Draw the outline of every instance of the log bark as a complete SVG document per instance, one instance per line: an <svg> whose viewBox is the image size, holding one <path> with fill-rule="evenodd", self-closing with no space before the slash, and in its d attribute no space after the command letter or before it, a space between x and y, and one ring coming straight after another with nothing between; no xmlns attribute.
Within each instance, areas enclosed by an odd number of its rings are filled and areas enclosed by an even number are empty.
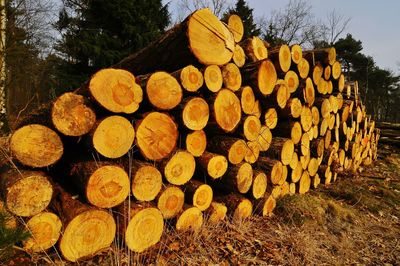
<svg viewBox="0 0 400 266"><path fill-rule="evenodd" d="M222 177L226 172L228 168L228 162L225 156L205 151L197 160L198 165L200 166L205 173L213 179L217 179Z"/></svg>
<svg viewBox="0 0 400 266"><path fill-rule="evenodd" d="M255 37L249 38L247 39L240 43L240 44L244 51L248 59L252 62L256 62L267 58L268 56L268 52L267 48L262 40L258 37L254 36Z"/></svg>
<svg viewBox="0 0 400 266"><path fill-rule="evenodd" d="M253 209L253 205L250 200L240 195L233 193L227 195L218 197L217 199L222 202L224 202L227 208L228 214L232 219L232 221L237 223L249 218L252 214Z"/></svg>
<svg viewBox="0 0 400 266"><path fill-rule="evenodd" d="M242 68L241 71L243 78L244 83L248 84L253 88L259 88L255 92L264 96L270 95L273 91L276 84L277 78L277 74L275 68L273 64L270 60L266 59L267 60L258 61L247 65Z"/></svg>
<svg viewBox="0 0 400 266"><path fill-rule="evenodd" d="M185 199L187 203L196 207L202 211L204 211L209 208L213 199L213 191L211 187L207 184L205 184L197 180L191 180L185 184Z"/></svg>
<svg viewBox="0 0 400 266"><path fill-rule="evenodd" d="M245 156L247 147L246 148L246 143L243 139L221 136L214 137L208 142L207 149L212 152L218 152L225 156L231 164L237 165L243 161Z"/></svg>
<svg viewBox="0 0 400 266"><path fill-rule="evenodd" d="M197 65L199 61L203 65L223 65L227 63L231 60L234 49L234 40L232 35L229 31L209 9L200 9L191 14L182 22L165 33L157 40L135 54L129 56L118 63L114 67L128 70L136 74L143 74L152 72L160 69L160 65L166 71L174 71L190 64ZM173 50L178 52L171 52Z"/></svg>
<svg viewBox="0 0 400 266"><path fill-rule="evenodd" d="M182 88L188 92L197 92L203 85L204 80L202 72L199 71L199 69L192 65L190 65L183 67L183 68L172 73L172 77L173 76L178 80L182 87Z"/></svg>

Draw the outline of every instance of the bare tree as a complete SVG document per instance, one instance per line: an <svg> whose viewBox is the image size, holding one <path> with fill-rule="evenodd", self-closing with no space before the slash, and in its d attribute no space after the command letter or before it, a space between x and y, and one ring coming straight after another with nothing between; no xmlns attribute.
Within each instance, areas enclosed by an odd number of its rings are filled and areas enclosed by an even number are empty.
<svg viewBox="0 0 400 266"><path fill-rule="evenodd" d="M180 21L184 19L187 15L193 12L198 9L205 8L209 8L213 11L216 16L221 17L227 10L232 3L232 1L228 0L181 0L178 5L179 11L180 11L178 16Z"/></svg>
<svg viewBox="0 0 400 266"><path fill-rule="evenodd" d="M350 17L345 17L344 15L340 14L334 9L332 11L327 14L327 21L325 25L325 41L332 45L334 43L335 43L342 33L346 30L351 19Z"/></svg>

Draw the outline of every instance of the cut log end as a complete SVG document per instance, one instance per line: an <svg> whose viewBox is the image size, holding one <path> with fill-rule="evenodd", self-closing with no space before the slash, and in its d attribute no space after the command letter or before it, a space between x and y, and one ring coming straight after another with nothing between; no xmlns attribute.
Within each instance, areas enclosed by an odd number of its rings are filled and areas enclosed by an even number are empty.
<svg viewBox="0 0 400 266"><path fill-rule="evenodd" d="M239 139L234 142L229 150L228 154L228 158L229 162L233 164L237 164L241 163L244 159L246 152L247 148L246 143L244 140Z"/></svg>
<svg viewBox="0 0 400 266"><path fill-rule="evenodd" d="M261 128L261 123L259 119L255 116L254 116L251 115L246 117L244 122L243 125L243 133L245 138L250 141L255 141L259 135Z"/></svg>
<svg viewBox="0 0 400 266"><path fill-rule="evenodd" d="M274 129L276 126L278 122L278 116L277 112L275 108L269 108L266 112L264 116L265 121L265 125L270 129Z"/></svg>
<svg viewBox="0 0 400 266"><path fill-rule="evenodd" d="M272 215L274 208L275 210L276 204L276 199L271 195L265 199L262 210L262 214L264 217L268 217Z"/></svg>
<svg viewBox="0 0 400 266"><path fill-rule="evenodd" d="M206 184L202 184L195 190L192 201L194 206L201 210L202 211L207 210L210 205L212 201L213 197L213 192L212 188L208 185Z"/></svg>
<svg viewBox="0 0 400 266"><path fill-rule="evenodd" d="M168 182L175 185L182 185L189 181L192 177L194 173L196 167L196 163L193 155L186 151L179 151L173 155L168 161L165 166L164 171L164 175Z"/></svg>
<svg viewBox="0 0 400 266"><path fill-rule="evenodd" d="M243 36L244 32L244 26L242 20L239 16L235 14L231 14L228 19L227 23L228 25L228 29L232 32L234 39L236 43L240 42Z"/></svg>
<svg viewBox="0 0 400 266"><path fill-rule="evenodd" d="M300 45L298 44L296 44L291 46L291 54L292 62L298 65L303 57L302 54L302 49Z"/></svg>
<svg viewBox="0 0 400 266"><path fill-rule="evenodd" d="M279 64L282 71L286 73L290 68L292 59L291 58L291 53L290 49L288 45L285 44L281 46L279 50Z"/></svg>
<svg viewBox="0 0 400 266"><path fill-rule="evenodd" d="M224 156L220 155L215 155L217 156L213 156L209 161L207 167L207 171L208 175L214 179L217 179L223 176L226 172L228 168L228 162L226 158Z"/></svg>
<svg viewBox="0 0 400 266"><path fill-rule="evenodd" d="M287 84L289 92L290 93L294 93L297 89L299 85L299 81L298 76L294 71L288 71L285 75L284 79Z"/></svg>
<svg viewBox="0 0 400 266"><path fill-rule="evenodd" d="M32 124L20 128L13 133L10 140L10 149L13 156L24 165L32 167L44 167L49 166L57 162L61 157L63 153L63 144L57 133L47 127L36 124Z"/></svg>
<svg viewBox="0 0 400 266"><path fill-rule="evenodd" d="M242 109L245 114L251 115L254 109L256 99L253 91L251 87L247 86L246 86L242 88L240 98L241 105Z"/></svg>
<svg viewBox="0 0 400 266"><path fill-rule="evenodd" d="M94 125L96 121L96 116L94 112L90 107L85 104L83 96L69 92L64 94L57 98L53 105L51 114L51 118L54 125L57 130L63 134L67 136L81 136L89 132Z"/></svg>
<svg viewBox="0 0 400 266"><path fill-rule="evenodd" d="M304 58L302 58L298 64L297 67L297 71L299 74L300 78L304 79L308 77L310 69L310 67L308 61Z"/></svg>
<svg viewBox="0 0 400 266"><path fill-rule="evenodd" d="M247 143L247 150L245 156L245 161L251 164L254 164L258 159L260 151L259 144L257 141L250 141L248 142Z"/></svg>
<svg viewBox="0 0 400 266"><path fill-rule="evenodd" d="M188 128L192 130L200 130L204 128L207 124L209 117L209 107L206 101L202 98L198 97L194 97L187 101L184 107L182 114L182 118L184 125Z"/></svg>
<svg viewBox="0 0 400 266"><path fill-rule="evenodd" d="M62 223L60 219L56 214L48 212L43 212L33 216L26 224L27 230L31 236L27 240L23 241L23 247L26 251L31 252L41 252L45 251L55 245L59 238L61 233Z"/></svg>
<svg viewBox="0 0 400 266"><path fill-rule="evenodd" d="M203 223L203 215L201 211L201 210L196 207L190 207L183 211L181 215L178 218L176 223L176 227L177 231L189 231L187 230L198 231L202 227Z"/></svg>
<svg viewBox="0 0 400 266"><path fill-rule="evenodd" d="M160 172L156 167L149 165L143 165L135 172L132 178L132 193L137 200L142 201L150 201L154 200L160 191L162 186L162 176Z"/></svg>
<svg viewBox="0 0 400 266"><path fill-rule="evenodd" d="M222 87L223 82L222 73L220 67L217 65L210 65L205 68L204 73L204 80L207 88L212 92L218 92Z"/></svg>
<svg viewBox="0 0 400 266"><path fill-rule="evenodd" d="M276 70L273 63L269 60L265 60L259 65L258 74L258 87L260 91L263 95L269 95L272 93L277 81L277 75Z"/></svg>
<svg viewBox="0 0 400 266"><path fill-rule="evenodd" d="M271 144L272 140L272 134L270 130L267 126L262 126L260 130L260 132L256 141L258 145L259 149L260 152L267 151L269 148Z"/></svg>
<svg viewBox="0 0 400 266"><path fill-rule="evenodd" d="M237 91L241 87L242 81L242 79L239 67L232 63L229 63L223 67L222 70L222 74L223 80L225 87L233 91Z"/></svg>
<svg viewBox="0 0 400 266"><path fill-rule="evenodd" d="M118 158L124 155L128 152L132 145L134 141L135 137L135 131L130 121L125 118L121 116L111 116L102 120L95 129L93 135L92 141L93 145L97 152L98 152L105 157L110 158Z"/></svg>
<svg viewBox="0 0 400 266"><path fill-rule="evenodd" d="M146 92L149 100L152 105L157 108L161 110L170 110L174 108L181 102L183 94L182 89L180 85L176 79L171 75L165 72L154 72L147 81L146 86Z"/></svg>
<svg viewBox="0 0 400 266"><path fill-rule="evenodd" d="M285 141L282 147L281 154L281 160L284 165L289 165L292 159L294 151L294 144L292 140L290 139L289 139Z"/></svg>
<svg viewBox="0 0 400 266"><path fill-rule="evenodd" d="M145 208L135 213L130 220L128 225L125 231L125 242L129 249L135 252L142 252L159 242L161 238L164 228L164 223L162 213L156 208L149 207L151 208Z"/></svg>
<svg viewBox="0 0 400 266"><path fill-rule="evenodd" d="M198 130L190 133L186 136L186 150L192 154L193 156L197 157L201 156L204 152L206 148L207 144L206 133L202 130Z"/></svg>
<svg viewBox="0 0 400 266"><path fill-rule="evenodd" d="M263 172L255 172L254 175L254 179L252 189L252 195L255 199L259 199L263 197L266 191L267 187L267 175Z"/></svg>
<svg viewBox="0 0 400 266"><path fill-rule="evenodd" d="M157 203L157 207L162 213L165 219L170 219L176 217L182 209L182 208L184 204L184 192L178 187L174 186L170 186L166 188L160 193Z"/></svg>
<svg viewBox="0 0 400 266"><path fill-rule="evenodd" d="M203 78L203 74L195 67L191 65L184 67L180 72L180 79L182 87L186 90L190 92L195 92L202 87L204 80Z"/></svg>
<svg viewBox="0 0 400 266"><path fill-rule="evenodd" d="M138 110L139 106L143 99L143 92L140 86L135 83L135 77L129 72L125 70L108 68L98 71L91 79L89 85L89 90L91 95L98 103L101 106L107 110L116 113L125 113L130 114Z"/></svg>
<svg viewBox="0 0 400 266"><path fill-rule="evenodd" d="M90 209L74 217L66 226L61 238L59 246L61 253L64 257L66 259L72 262L75 262L80 259L86 257L91 256L99 251L109 247L114 239L116 231L116 225L113 216L106 211Z"/></svg>
<svg viewBox="0 0 400 266"><path fill-rule="evenodd" d="M232 91L225 89L219 91L217 96L214 102L214 112L216 121L219 126L226 132L230 132L234 130L240 122L241 118L241 106L240 101L236 95Z"/></svg>
<svg viewBox="0 0 400 266"><path fill-rule="evenodd" d="M246 64L245 63L246 58L245 53L242 47L238 44L236 46L235 44L235 49L233 55L233 61L237 67L242 67Z"/></svg>
<svg viewBox="0 0 400 266"><path fill-rule="evenodd" d="M174 122L169 115L157 112L153 112L149 114L142 120L137 128L136 137L138 146L140 150L144 157L150 160L159 160L165 158L175 149L178 137L178 131L177 126Z"/></svg>
<svg viewBox="0 0 400 266"><path fill-rule="evenodd" d="M246 199L242 199L240 203L239 203L234 211L232 218L233 221L236 222L240 222L248 218L252 215L253 207L253 206L250 200Z"/></svg>
<svg viewBox="0 0 400 266"><path fill-rule="evenodd" d="M215 224L225 219L227 212L227 208L224 203L212 202L210 207L207 211L208 217L208 222L212 224Z"/></svg>
<svg viewBox="0 0 400 266"><path fill-rule="evenodd" d="M87 182L86 193L86 197L89 202L94 205L98 207L105 208L110 208L118 205L124 201L128 195L130 191L130 183L129 178L125 170L119 166L113 165L106 165L98 168L89 178Z"/></svg>
<svg viewBox="0 0 400 266"><path fill-rule="evenodd" d="M238 191L243 194L248 192L251 187L253 180L252 181L253 175L253 171L252 166L248 163L243 163L243 164L239 166L239 169L236 176L237 182L236 181Z"/></svg>

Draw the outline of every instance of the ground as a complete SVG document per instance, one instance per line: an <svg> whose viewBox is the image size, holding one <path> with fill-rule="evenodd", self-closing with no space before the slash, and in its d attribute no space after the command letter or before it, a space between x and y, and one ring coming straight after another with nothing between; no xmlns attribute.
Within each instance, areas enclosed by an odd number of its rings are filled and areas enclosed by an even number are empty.
<svg viewBox="0 0 400 266"><path fill-rule="evenodd" d="M341 176L337 181L328 187L321 186L305 195L287 196L280 200L273 216L267 219L257 216L240 224L225 222L216 226L206 225L197 233L176 233L170 228L158 245L147 252L140 254L128 254L114 248L91 260L79 264L84 265L125 265L131 260L134 264L155 265L323 265L398 265L400 256L400 151L387 146L380 148L379 158L372 166L364 168L360 174L349 174ZM50 252L46 255L42 254L30 257L25 254L15 257L8 261L8 265L53 264L62 264L56 252Z"/></svg>

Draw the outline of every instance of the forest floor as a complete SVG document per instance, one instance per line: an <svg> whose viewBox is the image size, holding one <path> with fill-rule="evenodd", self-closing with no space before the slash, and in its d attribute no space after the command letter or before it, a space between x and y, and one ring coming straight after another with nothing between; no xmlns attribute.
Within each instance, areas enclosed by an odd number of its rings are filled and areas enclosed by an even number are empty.
<svg viewBox="0 0 400 266"><path fill-rule="evenodd" d="M336 182L327 187L323 186L304 195L287 196L279 201L273 216L269 219L253 215L251 219L238 224L233 224L227 221L213 226L206 223L198 233L180 233L168 231L157 246L142 254L129 253L113 248L88 261L83 261L78 265L129 265L129 261L134 265L302 265L399 265L400 247L400 151L388 146L380 147L379 159L371 166L365 167L360 174L340 176ZM51 252L45 256L43 254L32 256L17 251L18 256L13 256L5 265L38 265L49 264L64 265L57 253Z"/></svg>

